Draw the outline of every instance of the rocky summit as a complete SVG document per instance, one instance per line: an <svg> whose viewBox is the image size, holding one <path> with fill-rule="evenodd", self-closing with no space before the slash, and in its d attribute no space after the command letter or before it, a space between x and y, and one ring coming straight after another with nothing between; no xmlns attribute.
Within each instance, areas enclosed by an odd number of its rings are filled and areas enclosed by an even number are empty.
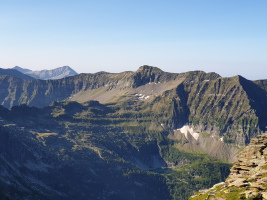
<svg viewBox="0 0 267 200"><path fill-rule="evenodd" d="M252 139L250 144L239 154L238 159L234 164L230 171L232 171L226 181L215 185L210 189L200 191L190 198L190 200L214 199L221 200L225 199L229 200L240 199L267 199L267 133L261 135L257 138Z"/></svg>

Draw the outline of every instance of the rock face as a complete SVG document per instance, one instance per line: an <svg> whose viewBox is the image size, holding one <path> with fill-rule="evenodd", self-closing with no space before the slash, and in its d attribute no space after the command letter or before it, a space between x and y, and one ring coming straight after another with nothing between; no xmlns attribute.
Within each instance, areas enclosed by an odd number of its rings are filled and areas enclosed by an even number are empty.
<svg viewBox="0 0 267 200"><path fill-rule="evenodd" d="M201 191L190 198L190 200L197 199L235 199L267 199L267 134L261 134L258 138L252 139L250 145L245 148L239 155L237 160L231 169L231 173L225 182L216 185L212 188L208 190Z"/></svg>

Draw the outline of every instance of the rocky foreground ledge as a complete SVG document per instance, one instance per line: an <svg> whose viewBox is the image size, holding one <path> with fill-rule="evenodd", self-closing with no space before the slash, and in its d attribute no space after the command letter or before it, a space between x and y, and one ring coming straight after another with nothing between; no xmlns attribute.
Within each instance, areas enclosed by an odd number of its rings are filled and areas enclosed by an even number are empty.
<svg viewBox="0 0 267 200"><path fill-rule="evenodd" d="M206 190L202 190L197 193L193 196L188 199L191 200L204 200L208 199L221 200L228 199L226 200L247 199L267 199L267 134L265 133L251 140L251 143L239 154L238 159L234 164L228 177L225 182L219 183L215 185L211 188Z"/></svg>

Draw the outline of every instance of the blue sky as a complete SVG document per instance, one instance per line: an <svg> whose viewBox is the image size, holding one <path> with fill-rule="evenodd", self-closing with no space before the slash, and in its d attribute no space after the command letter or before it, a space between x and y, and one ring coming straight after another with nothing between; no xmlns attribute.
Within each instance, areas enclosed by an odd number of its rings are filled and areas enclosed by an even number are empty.
<svg viewBox="0 0 267 200"><path fill-rule="evenodd" d="M99 71L119 72L128 70L135 71L142 65L149 65L156 66L165 71L174 72L182 72L194 70L202 70L208 72L214 71L223 76L233 76L238 74L250 79L267 79L266 73L267 65L267 0L261 0L141 0L63 0L0 0L0 67L7 68L18 66L34 70L49 69L68 65L78 72L93 73Z"/></svg>

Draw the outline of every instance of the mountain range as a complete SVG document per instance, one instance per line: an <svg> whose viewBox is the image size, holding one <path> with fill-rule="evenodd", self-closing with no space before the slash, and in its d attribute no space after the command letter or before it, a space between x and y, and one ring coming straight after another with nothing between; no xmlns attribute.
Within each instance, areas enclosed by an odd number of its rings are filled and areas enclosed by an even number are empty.
<svg viewBox="0 0 267 200"><path fill-rule="evenodd" d="M15 67L11 69L14 69L24 74L34 78L37 79L47 80L50 79L58 79L65 78L65 77L77 75L78 73L73 70L73 69L68 66L65 66L50 70L33 71L28 69L23 68L16 66Z"/></svg>
<svg viewBox="0 0 267 200"><path fill-rule="evenodd" d="M267 127L267 80L250 81L241 76L225 78L215 73L206 73L202 71L192 71L184 73L169 73L153 66L141 66L138 70L119 73L98 72L93 74L82 74L54 80L26 79L5 75L0 75L1 130L0 169L1 177L0 181L2 198L15 199L53 199L187 199L197 190L210 187L214 184L225 180L230 172L231 162L236 161L238 153L255 137L264 133Z"/></svg>

